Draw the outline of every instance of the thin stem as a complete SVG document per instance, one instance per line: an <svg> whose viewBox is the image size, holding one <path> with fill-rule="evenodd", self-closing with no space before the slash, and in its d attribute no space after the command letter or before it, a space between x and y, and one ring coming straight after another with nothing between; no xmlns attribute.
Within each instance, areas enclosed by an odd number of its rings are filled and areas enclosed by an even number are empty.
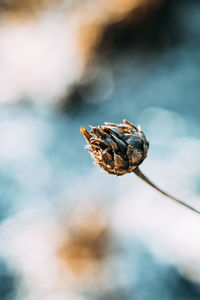
<svg viewBox="0 0 200 300"><path fill-rule="evenodd" d="M171 199L184 206L185 207L186 207L192 210L192 211L197 213L200 214L200 211L199 211L196 209L187 204L180 200L179 200L171 195L164 191L158 187L147 178L138 167L137 169L133 171L135 174L148 184L161 193Z"/></svg>

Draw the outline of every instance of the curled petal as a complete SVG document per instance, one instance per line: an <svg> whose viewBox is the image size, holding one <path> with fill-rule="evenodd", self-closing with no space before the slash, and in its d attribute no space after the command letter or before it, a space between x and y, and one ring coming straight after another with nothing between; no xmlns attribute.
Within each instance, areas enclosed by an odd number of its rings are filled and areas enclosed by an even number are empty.
<svg viewBox="0 0 200 300"><path fill-rule="evenodd" d="M128 121L124 119L123 122L126 126L127 125L131 127L136 131L138 131L138 129L135 125Z"/></svg>
<svg viewBox="0 0 200 300"><path fill-rule="evenodd" d="M80 127L80 130L81 132L85 137L88 141L89 143L92 136L84 127Z"/></svg>

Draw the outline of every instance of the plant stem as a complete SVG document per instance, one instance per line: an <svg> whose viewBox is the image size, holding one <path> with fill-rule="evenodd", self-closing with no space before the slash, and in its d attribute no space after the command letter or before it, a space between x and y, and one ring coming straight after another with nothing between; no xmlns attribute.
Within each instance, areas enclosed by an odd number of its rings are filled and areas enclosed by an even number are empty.
<svg viewBox="0 0 200 300"><path fill-rule="evenodd" d="M140 178L155 189L164 195L180 204L187 208L188 208L194 212L195 212L199 214L200 214L200 211L199 211L196 209L187 204L180 200L179 200L176 198L172 196L158 187L147 178L142 172L139 168L138 168L133 171L139 178Z"/></svg>

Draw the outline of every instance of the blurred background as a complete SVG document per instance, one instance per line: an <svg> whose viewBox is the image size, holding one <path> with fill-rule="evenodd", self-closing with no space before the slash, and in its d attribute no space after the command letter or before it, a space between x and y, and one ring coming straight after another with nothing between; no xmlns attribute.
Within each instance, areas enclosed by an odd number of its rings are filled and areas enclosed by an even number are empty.
<svg viewBox="0 0 200 300"><path fill-rule="evenodd" d="M140 168L157 185L200 210L200 118L200 85L199 81L200 69L200 1L194 0L0 0L0 300L7 300L157 300L188 300L200 299L200 217L189 210L174 203L145 184L133 174L117 177L103 173L93 163L84 146L86 142L80 132L80 126L99 125L106 121L120 123L125 119L136 124L140 124L150 143L149 155Z"/></svg>

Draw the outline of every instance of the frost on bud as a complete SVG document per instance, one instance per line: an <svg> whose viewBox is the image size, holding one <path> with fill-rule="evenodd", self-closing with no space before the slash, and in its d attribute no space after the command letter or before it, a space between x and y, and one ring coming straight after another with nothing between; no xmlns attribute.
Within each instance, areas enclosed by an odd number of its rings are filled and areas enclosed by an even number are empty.
<svg viewBox="0 0 200 300"><path fill-rule="evenodd" d="M110 174L121 175L132 172L143 162L147 155L149 144L147 141L145 136L140 127L137 127L128 121L124 120L122 124L105 123L105 125L96 127L90 126L92 130L89 132L83 127L80 128L82 133L88 141L88 145L86 147L90 152L92 157L97 164L106 172Z"/></svg>

